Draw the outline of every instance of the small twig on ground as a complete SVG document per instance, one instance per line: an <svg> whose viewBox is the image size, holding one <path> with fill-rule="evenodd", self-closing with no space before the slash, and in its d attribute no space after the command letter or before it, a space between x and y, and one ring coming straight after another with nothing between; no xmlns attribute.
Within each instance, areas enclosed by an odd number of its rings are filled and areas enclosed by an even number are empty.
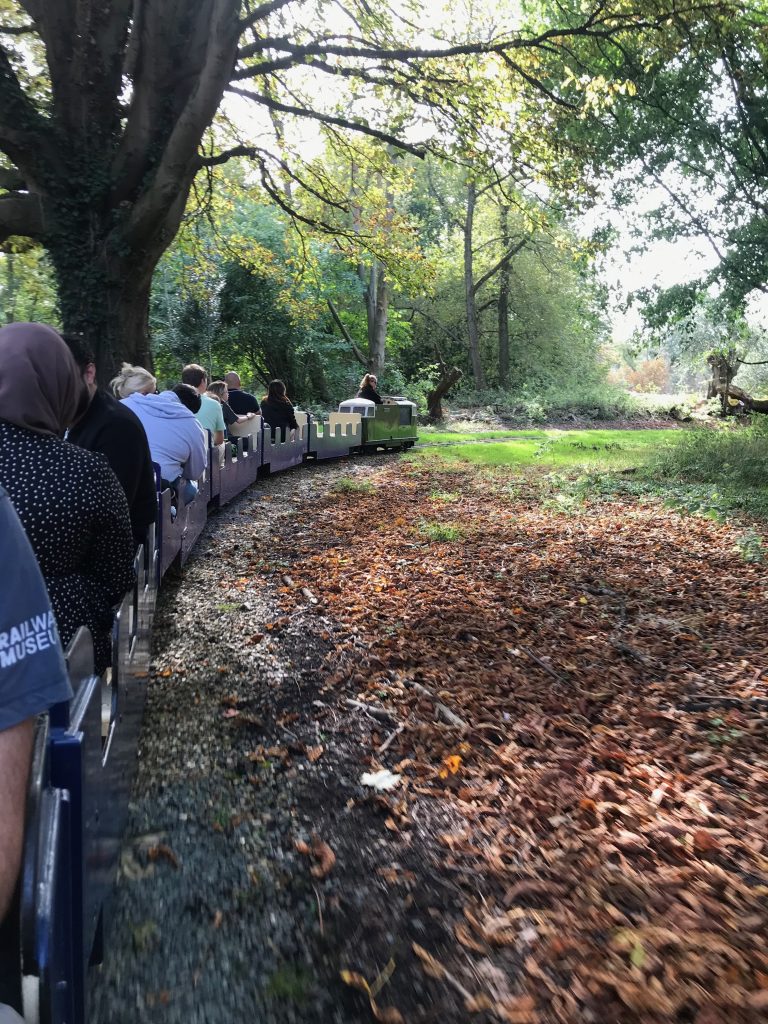
<svg viewBox="0 0 768 1024"><path fill-rule="evenodd" d="M553 668L527 648L521 646L519 649L524 652L527 656L546 672L563 685L568 685L569 681L566 677L559 673Z"/></svg>
<svg viewBox="0 0 768 1024"><path fill-rule="evenodd" d="M732 708L763 710L768 709L768 698L756 697L741 698L725 695L713 694L709 695L699 695L688 698L679 705L681 711L705 711L717 706Z"/></svg>
<svg viewBox="0 0 768 1024"><path fill-rule="evenodd" d="M384 709L378 708L360 701L355 700L351 698L346 698L346 702L347 706L352 707L365 712L374 718L392 724L394 720L392 715Z"/></svg>
<svg viewBox="0 0 768 1024"><path fill-rule="evenodd" d="M377 750L377 754L381 754L386 751L397 736L402 733L405 727L405 724L401 724L396 729L392 731L383 743L382 743Z"/></svg>
<svg viewBox="0 0 768 1024"><path fill-rule="evenodd" d="M316 897L318 913L319 925L320 933L321 937L324 937L324 924L322 912L321 901L320 895L317 890L316 886L312 885Z"/></svg>
<svg viewBox="0 0 768 1024"><path fill-rule="evenodd" d="M630 645L620 640L611 639L611 645L618 651L626 655L646 667L653 667L655 663L653 659L645 655Z"/></svg>
<svg viewBox="0 0 768 1024"><path fill-rule="evenodd" d="M436 715L440 717L448 724L458 728L465 729L469 727L467 722L457 715L441 702L431 690L421 684L411 680L405 679L403 681L406 686L410 687L423 696L427 697L435 703Z"/></svg>

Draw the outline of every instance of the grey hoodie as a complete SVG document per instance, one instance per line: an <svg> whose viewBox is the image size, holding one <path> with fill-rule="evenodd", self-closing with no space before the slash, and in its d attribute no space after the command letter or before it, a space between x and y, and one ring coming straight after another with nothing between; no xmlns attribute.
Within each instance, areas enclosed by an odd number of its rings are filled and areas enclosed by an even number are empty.
<svg viewBox="0 0 768 1024"><path fill-rule="evenodd" d="M191 411L186 408L172 391L166 391L158 395L135 393L122 400L124 405L134 412L141 422L146 433L153 461L159 464L162 478L170 482L175 481L179 476L194 481L203 473L208 461L208 445L205 433Z"/></svg>

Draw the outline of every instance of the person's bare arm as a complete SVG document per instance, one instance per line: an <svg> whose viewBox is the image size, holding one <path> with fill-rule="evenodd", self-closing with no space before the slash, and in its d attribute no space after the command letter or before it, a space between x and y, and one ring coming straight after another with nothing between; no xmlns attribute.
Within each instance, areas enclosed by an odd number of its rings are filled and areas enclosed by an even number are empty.
<svg viewBox="0 0 768 1024"><path fill-rule="evenodd" d="M0 731L0 921L6 913L14 890L20 866L23 836L25 803L32 748L34 719L30 718L8 729Z"/></svg>
<svg viewBox="0 0 768 1024"><path fill-rule="evenodd" d="M216 430L213 435L213 443L216 447L224 442L224 430Z"/></svg>

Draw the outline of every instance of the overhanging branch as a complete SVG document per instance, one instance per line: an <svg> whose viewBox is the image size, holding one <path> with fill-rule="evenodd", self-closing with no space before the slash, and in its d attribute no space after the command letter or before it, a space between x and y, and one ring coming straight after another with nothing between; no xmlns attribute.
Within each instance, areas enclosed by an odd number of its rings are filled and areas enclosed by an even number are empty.
<svg viewBox="0 0 768 1024"><path fill-rule="evenodd" d="M0 242L5 241L9 236L17 235L34 238L40 238L44 231L44 224L40 202L38 197L30 194L10 193L0 196Z"/></svg>
<svg viewBox="0 0 768 1024"><path fill-rule="evenodd" d="M238 94L261 104L270 109L314 120L322 123L344 128L367 135L392 145L419 158L424 158L426 151L425 147L412 145L386 132L373 128L362 122L358 122L287 104L280 102L264 94L256 93L230 85L228 91Z"/></svg>
<svg viewBox="0 0 768 1024"><path fill-rule="evenodd" d="M251 12L241 19L240 24L243 29L249 28L272 13L290 4L293 0L269 0L271 1L260 5Z"/></svg>
<svg viewBox="0 0 768 1024"><path fill-rule="evenodd" d="M9 191L18 191L25 189L25 180L23 176L20 172L14 169L0 168L0 187Z"/></svg>
<svg viewBox="0 0 768 1024"><path fill-rule="evenodd" d="M508 264L515 255L523 249L528 242L528 238L524 237L516 243L487 271L473 284L472 291L476 294L483 285Z"/></svg>

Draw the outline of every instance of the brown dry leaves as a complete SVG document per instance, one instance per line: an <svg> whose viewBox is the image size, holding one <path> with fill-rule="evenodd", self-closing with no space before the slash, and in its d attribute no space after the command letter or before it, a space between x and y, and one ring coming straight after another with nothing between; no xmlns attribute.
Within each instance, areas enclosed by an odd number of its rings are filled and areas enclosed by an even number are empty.
<svg viewBox="0 0 768 1024"><path fill-rule="evenodd" d="M336 863L336 856L331 847L314 834L310 844L303 840L296 840L294 846L298 853L311 858L315 862L310 870L312 876L318 879L323 879L330 873Z"/></svg>
<svg viewBox="0 0 768 1024"><path fill-rule="evenodd" d="M328 669L330 686L343 684L363 700L371 696L408 727L393 743L388 756L407 759L412 798L448 800L462 826L431 840L433 872L445 868L466 893L462 915L446 918L446 945L437 959L452 976L449 947L515 977L515 991L500 995L462 975L473 1010L492 1007L500 1019L578 1024L588 1021L750 1023L762 1019L768 1000L768 715L747 700L768 693L768 639L762 567L738 562L731 528L674 513L656 504L609 503L569 516L546 511L533 499L512 501L489 492L488 479L461 473L406 477L392 466L371 495L334 495L332 516L314 506L312 542L295 546L292 573L350 633ZM464 542L430 543L417 532L420 517L462 527ZM714 693L742 699L740 705L693 712L681 710L687 698ZM437 699L470 724L464 734L434 716ZM449 504L431 496L450 489L460 497Z"/></svg>

